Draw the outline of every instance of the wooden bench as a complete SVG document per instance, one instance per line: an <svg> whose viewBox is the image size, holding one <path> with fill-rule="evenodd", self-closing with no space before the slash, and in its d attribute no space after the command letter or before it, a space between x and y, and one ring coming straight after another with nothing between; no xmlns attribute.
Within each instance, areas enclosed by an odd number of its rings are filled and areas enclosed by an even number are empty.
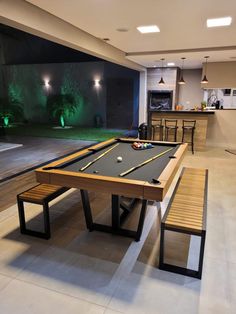
<svg viewBox="0 0 236 314"><path fill-rule="evenodd" d="M68 190L69 188L59 186L55 185L44 184L40 184L18 195L17 196L18 212L19 216L20 228L21 233L45 239L49 239L51 235L50 228L49 208L48 203L60 195ZM28 229L26 227L25 217L24 202L39 204L43 206L44 228L44 232L41 232Z"/></svg>
<svg viewBox="0 0 236 314"><path fill-rule="evenodd" d="M207 198L208 170L204 169L184 168L181 174L161 223L160 257L159 264L160 269L169 271L201 279L203 262L204 251L206 231L206 220ZM164 258L165 230L166 230L198 236L201 238L200 249L198 264L198 269L195 270L165 263Z"/></svg>

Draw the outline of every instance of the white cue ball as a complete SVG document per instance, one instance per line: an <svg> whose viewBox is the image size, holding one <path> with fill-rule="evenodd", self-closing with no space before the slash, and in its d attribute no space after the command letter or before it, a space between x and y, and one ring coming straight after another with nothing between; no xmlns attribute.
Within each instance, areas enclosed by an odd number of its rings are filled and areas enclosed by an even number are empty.
<svg viewBox="0 0 236 314"><path fill-rule="evenodd" d="M120 156L118 157L117 158L117 162L122 162L122 157Z"/></svg>

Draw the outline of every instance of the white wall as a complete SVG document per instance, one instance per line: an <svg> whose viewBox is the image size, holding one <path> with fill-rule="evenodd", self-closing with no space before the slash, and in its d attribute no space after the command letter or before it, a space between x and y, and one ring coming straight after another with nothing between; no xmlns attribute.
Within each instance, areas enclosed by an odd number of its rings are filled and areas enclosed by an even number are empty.
<svg viewBox="0 0 236 314"><path fill-rule="evenodd" d="M186 83L185 85L179 85L179 99L178 104L183 105L183 109L191 109L195 106L201 107L201 102L203 99L203 90L201 87L201 83L202 69L190 69L188 70L184 70L183 72L183 76Z"/></svg>
<svg viewBox="0 0 236 314"><path fill-rule="evenodd" d="M139 95L139 124L144 123L142 122L147 122L147 91L146 93L147 87L147 73L146 71L144 72L140 72Z"/></svg>
<svg viewBox="0 0 236 314"><path fill-rule="evenodd" d="M203 89L204 88L228 88L235 87L236 85L236 63L235 61L229 62L209 62L207 65L207 71L206 75L208 80L208 84L202 84ZM203 68L203 73L205 73L205 70L206 66L204 63Z"/></svg>
<svg viewBox="0 0 236 314"><path fill-rule="evenodd" d="M207 145L213 146L217 146L225 148L236 149L236 110L228 109L230 110L225 109L227 110L215 110L215 114L213 115L209 115L207 137Z"/></svg>

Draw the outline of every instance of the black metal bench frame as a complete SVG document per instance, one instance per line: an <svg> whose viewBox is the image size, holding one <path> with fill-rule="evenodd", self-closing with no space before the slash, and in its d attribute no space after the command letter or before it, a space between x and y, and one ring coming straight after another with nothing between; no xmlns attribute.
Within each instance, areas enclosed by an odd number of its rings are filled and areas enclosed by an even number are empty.
<svg viewBox="0 0 236 314"><path fill-rule="evenodd" d="M166 227L165 222L168 216L170 207L171 207L172 203L179 186L182 176L183 176L184 168L183 169L177 183L169 203L161 222L161 231L160 246L159 267L160 269L196 278L201 279L202 275L203 262L204 254L205 243L206 233L206 224L207 204L207 200L208 174L208 170L206 170L205 185L204 199L203 210L203 224L201 232L195 231L197 232L189 231L185 230L180 227L176 228L167 226ZM167 230L185 234L188 234L198 236L201 238L200 251L199 255L198 270L195 270L174 265L170 264L164 262L164 254L165 234L165 230Z"/></svg>
<svg viewBox="0 0 236 314"><path fill-rule="evenodd" d="M37 186L34 186L34 187L27 190L17 195L18 212L19 216L20 228L20 232L23 234L30 235L36 237L45 239L49 239L51 236L50 224L49 207L48 203L68 190L69 190L69 188L63 187L57 191L44 198L41 200L30 200L26 199L22 196L21 195L26 192L31 190ZM44 206L43 207L43 220L44 232L36 231L26 228L24 202L36 204ZM41 184L37 185L38 186Z"/></svg>

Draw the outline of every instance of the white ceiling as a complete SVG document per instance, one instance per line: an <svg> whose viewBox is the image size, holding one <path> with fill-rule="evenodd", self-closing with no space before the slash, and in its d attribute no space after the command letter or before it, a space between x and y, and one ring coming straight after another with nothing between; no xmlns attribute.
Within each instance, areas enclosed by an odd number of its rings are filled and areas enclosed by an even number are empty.
<svg viewBox="0 0 236 314"><path fill-rule="evenodd" d="M204 60L204 56L210 56L208 62L231 61L236 61L236 0L161 0L51 0L27 0L27 1L85 31L98 38L109 38L109 44L127 53L127 58L145 67L160 66L160 59L165 57L165 63L174 61L176 66L181 66L181 57L186 57L185 64L185 68L200 68ZM209 29L205 26L207 18L225 17L230 15L233 19L231 26L220 28ZM142 25L151 25L156 24L161 29L160 33L146 34L142 34L137 31L136 27ZM121 32L116 30L122 28L129 30L126 32Z"/></svg>

